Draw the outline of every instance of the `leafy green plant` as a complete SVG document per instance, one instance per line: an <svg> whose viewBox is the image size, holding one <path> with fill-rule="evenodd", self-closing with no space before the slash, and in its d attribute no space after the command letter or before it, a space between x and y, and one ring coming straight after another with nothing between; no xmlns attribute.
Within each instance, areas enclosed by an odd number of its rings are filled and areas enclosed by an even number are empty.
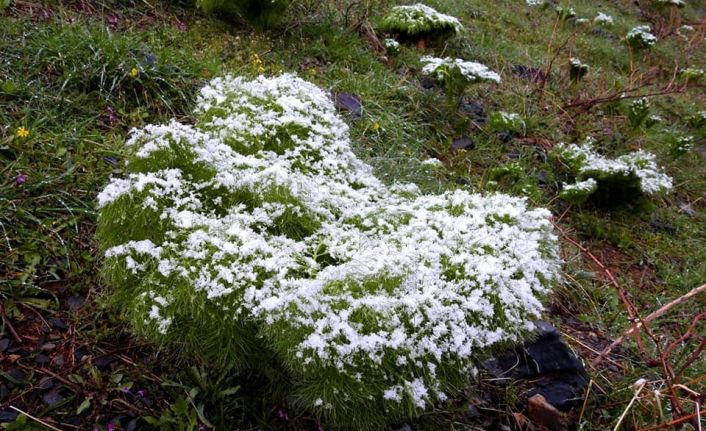
<svg viewBox="0 0 706 431"><path fill-rule="evenodd" d="M633 101L626 104L625 111L631 128L636 129L643 125L648 117L649 117L651 105L648 99L644 97L633 100Z"/></svg>
<svg viewBox="0 0 706 431"><path fill-rule="evenodd" d="M424 65L422 72L429 76L444 86L448 105L453 106L468 86L475 83L488 82L494 82L499 83L501 79L498 74L482 64L455 58L441 58L429 56L421 57L421 61Z"/></svg>
<svg viewBox="0 0 706 431"><path fill-rule="evenodd" d="M628 44L633 50L637 51L649 48L655 45L657 41L656 36L651 31L650 26L644 25L632 28L626 35L625 39Z"/></svg>
<svg viewBox="0 0 706 431"><path fill-rule="evenodd" d="M586 74L590 71L590 66L581 62L581 60L577 58L571 58L569 64L570 68L569 69L569 76L570 80L576 82L584 78Z"/></svg>
<svg viewBox="0 0 706 431"><path fill-rule="evenodd" d="M422 195L413 185L386 186L351 152L347 129L325 91L287 73L274 78L216 78L201 91L193 126L176 123L150 126L135 132L128 142L127 177L113 179L98 196L100 211L98 238L105 255L104 277L112 289L112 300L137 332L159 342L178 343L181 353L195 355L223 369L254 371L286 386L288 404L305 409L339 427L370 429L416 415L456 394L475 373L475 356L497 344L520 339L531 327L541 308L539 299L559 270L548 211L527 209L523 200L500 194L484 197L457 190L438 195ZM491 264L501 255L504 265Z"/></svg>

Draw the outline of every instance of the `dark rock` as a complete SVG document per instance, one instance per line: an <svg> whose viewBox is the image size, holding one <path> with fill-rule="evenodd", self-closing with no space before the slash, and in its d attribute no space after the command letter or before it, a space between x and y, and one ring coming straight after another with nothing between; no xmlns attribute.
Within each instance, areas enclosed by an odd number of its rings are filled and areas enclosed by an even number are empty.
<svg viewBox="0 0 706 431"><path fill-rule="evenodd" d="M51 351L55 349L56 348L56 344L52 343L46 343L41 346L41 350L44 351Z"/></svg>
<svg viewBox="0 0 706 431"><path fill-rule="evenodd" d="M611 40L615 40L619 39L616 36L605 30L600 28L595 28L590 32L594 35L605 38Z"/></svg>
<svg viewBox="0 0 706 431"><path fill-rule="evenodd" d="M357 96L347 93L341 92L333 92L334 106L340 111L347 112L351 118L351 119L356 120L362 117L363 109L362 104L360 100Z"/></svg>
<svg viewBox="0 0 706 431"><path fill-rule="evenodd" d="M460 103L459 108L462 114L470 117L472 121L478 124L483 125L487 123L488 117L486 113L484 108L481 103L467 96L463 96Z"/></svg>
<svg viewBox="0 0 706 431"><path fill-rule="evenodd" d="M423 89L427 90L431 89L435 87L435 83L432 79L427 76L424 76L420 78L420 84Z"/></svg>
<svg viewBox="0 0 706 431"><path fill-rule="evenodd" d="M539 185L543 186L548 184L548 175L546 171L539 171L535 176Z"/></svg>
<svg viewBox="0 0 706 431"><path fill-rule="evenodd" d="M57 329L64 330L68 329L68 326L65 320L58 318L54 317L47 320L47 322L53 327Z"/></svg>
<svg viewBox="0 0 706 431"><path fill-rule="evenodd" d="M412 427L408 424L406 423L399 426L394 427L393 426L392 431L412 431Z"/></svg>
<svg viewBox="0 0 706 431"><path fill-rule="evenodd" d="M5 410L0 410L0 423L6 423L4 422L10 423L15 421L19 413L13 410L9 409Z"/></svg>
<svg viewBox="0 0 706 431"><path fill-rule="evenodd" d="M77 295L76 295L69 297L66 301L67 306L71 309L73 310L77 310L81 308L85 303L85 298L81 296Z"/></svg>
<svg viewBox="0 0 706 431"><path fill-rule="evenodd" d="M78 416L71 416L61 421L65 424L72 425L73 425L77 427L83 424L84 422L83 418L82 418Z"/></svg>
<svg viewBox="0 0 706 431"><path fill-rule="evenodd" d="M455 179L456 184L463 185L470 185L470 182L466 179L462 178L459 178Z"/></svg>
<svg viewBox="0 0 706 431"><path fill-rule="evenodd" d="M563 341L558 330L547 322L536 322L537 330L537 339L532 342L527 342L522 346L496 356L484 362L485 366L491 374L498 378L507 378L523 381L529 385L528 397L539 393L551 404L560 409L566 409L583 398L585 388L589 379L581 361L571 352Z"/></svg>
<svg viewBox="0 0 706 431"><path fill-rule="evenodd" d="M4 383L0 383L0 403L4 402L3 400L9 396L9 388Z"/></svg>
<svg viewBox="0 0 706 431"><path fill-rule="evenodd" d="M11 385L21 385L26 378L26 374L17 367L11 367L4 372L4 376L6 380L8 380Z"/></svg>
<svg viewBox="0 0 706 431"><path fill-rule="evenodd" d="M99 369L103 369L107 368L110 364L116 362L117 360L114 356L110 355L102 355L93 360L92 363L93 366Z"/></svg>
<svg viewBox="0 0 706 431"><path fill-rule="evenodd" d="M7 353L12 354L18 355L22 357L26 357L29 356L29 352L20 346L14 346L7 349Z"/></svg>
<svg viewBox="0 0 706 431"><path fill-rule="evenodd" d="M131 419L125 426L125 431L134 431L138 429L138 420L136 419Z"/></svg>
<svg viewBox="0 0 706 431"><path fill-rule="evenodd" d="M513 150L505 154L509 159L511 159L515 160L520 158L520 152L516 150Z"/></svg>
<svg viewBox="0 0 706 431"><path fill-rule="evenodd" d="M50 363L51 360L50 357L44 354L40 354L35 357L35 363L39 364L40 365L45 365L49 363Z"/></svg>
<svg viewBox="0 0 706 431"><path fill-rule="evenodd" d="M670 235L674 235L677 233L678 229L675 227L665 222L658 220L653 220L651 221L650 222L650 226L653 230L658 231L663 231Z"/></svg>
<svg viewBox="0 0 706 431"><path fill-rule="evenodd" d="M466 417L471 419L475 419L481 417L481 413L479 409L474 405L473 404L469 404L468 408L466 411Z"/></svg>
<svg viewBox="0 0 706 431"><path fill-rule="evenodd" d="M42 399L44 403L48 406L55 406L65 401L66 399L61 392L61 388L55 388L42 395Z"/></svg>
<svg viewBox="0 0 706 431"><path fill-rule="evenodd" d="M451 146L452 150L470 150L475 148L475 144L470 137L461 137L461 138L453 140Z"/></svg>
<svg viewBox="0 0 706 431"><path fill-rule="evenodd" d="M60 368L64 366L65 362L63 356L57 356L53 358L51 365L56 368Z"/></svg>
<svg viewBox="0 0 706 431"><path fill-rule="evenodd" d="M503 131L496 134L497 137L500 142L504 144L507 144L511 142L513 138L513 134L511 132L507 131Z"/></svg>
<svg viewBox="0 0 706 431"><path fill-rule="evenodd" d="M511 67L512 74L520 78L532 81L536 83L541 82L545 80L545 74L542 70L535 68L522 65L515 65Z"/></svg>
<svg viewBox="0 0 706 431"><path fill-rule="evenodd" d="M81 347L74 352L75 360L79 362L80 362L84 359L82 358L89 356L89 354L88 350L82 347Z"/></svg>
<svg viewBox="0 0 706 431"><path fill-rule="evenodd" d="M2 338L4 339L0 339L0 353L3 352L8 349L11 340L6 338Z"/></svg>
<svg viewBox="0 0 706 431"><path fill-rule="evenodd" d="M52 378L50 377L45 377L40 380L40 381L38 385L39 389L42 390L46 390L50 389L54 387L54 382Z"/></svg>

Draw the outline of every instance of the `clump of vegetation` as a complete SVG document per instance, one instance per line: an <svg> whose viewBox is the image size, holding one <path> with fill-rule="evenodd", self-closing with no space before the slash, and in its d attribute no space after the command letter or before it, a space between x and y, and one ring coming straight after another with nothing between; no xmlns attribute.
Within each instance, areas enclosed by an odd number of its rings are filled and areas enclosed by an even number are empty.
<svg viewBox="0 0 706 431"><path fill-rule="evenodd" d="M490 69L486 66L480 63L468 61L456 58L441 58L429 56L421 57L421 61L424 65L422 72L443 85L444 85L448 104L452 105L469 85L476 83L487 82L494 82L499 83L501 79L500 75Z"/></svg>
<svg viewBox="0 0 706 431"><path fill-rule="evenodd" d="M706 110L697 112L689 117L688 117L687 121L688 125L694 128L702 128L706 127Z"/></svg>
<svg viewBox="0 0 706 431"><path fill-rule="evenodd" d="M140 128L128 141L127 177L113 179L98 196L100 211L98 237L105 254L105 277L113 289L113 300L138 332L158 341L179 344L181 351L209 359L213 364L281 376L276 381L287 388L290 404L313 412L333 425L353 429L371 429L418 413L453 396L475 373L474 357L492 346L522 338L542 309L539 298L558 275L559 264L549 211L527 208L524 200L500 194L484 197L459 190L423 196L414 185L385 186L351 151L347 125L338 117L327 92L292 75L284 74L274 78L215 78L200 93L193 126L174 122Z"/></svg>
<svg viewBox="0 0 706 431"><path fill-rule="evenodd" d="M626 35L625 39L631 48L636 51L650 48L655 45L657 41L657 37L651 32L651 28L647 25L643 25L632 28Z"/></svg>
<svg viewBox="0 0 706 431"><path fill-rule="evenodd" d="M381 30L398 35L407 40L419 42L427 39L434 40L444 40L454 35L462 30L463 26L457 18L441 13L430 7L420 3L412 5L395 6L390 11L382 20L380 24Z"/></svg>
<svg viewBox="0 0 706 431"><path fill-rule="evenodd" d="M596 24L603 27L612 27L614 23L614 21L613 17L609 15L599 11L593 21Z"/></svg>
<svg viewBox="0 0 706 431"><path fill-rule="evenodd" d="M498 111L490 114L488 120L488 129L495 132L505 131L517 135L526 135L526 124L522 116L516 113L509 113L502 111Z"/></svg>
<svg viewBox="0 0 706 431"><path fill-rule="evenodd" d="M672 187L672 180L657 167L655 155L641 150L612 159L599 154L593 147L593 141L589 138L583 145L559 143L551 152L551 156L561 164L576 181L574 184L564 186L561 196L574 203L582 203L590 196L594 194L600 195L605 203L616 204L622 201L632 201L643 195L655 195L669 191Z"/></svg>
<svg viewBox="0 0 706 431"><path fill-rule="evenodd" d="M575 9L571 7L557 6L555 10L557 17L560 21L567 21L571 19L576 18L577 15Z"/></svg>
<svg viewBox="0 0 706 431"><path fill-rule="evenodd" d="M569 66L570 64L569 76L572 81L578 81L584 78L584 77L590 70L590 66L586 64L582 63L580 59L574 57L570 59Z"/></svg>
<svg viewBox="0 0 706 431"><path fill-rule="evenodd" d="M688 81L696 81L705 76L706 76L706 71L703 69L695 67L690 67L685 69L681 70L680 75L682 78Z"/></svg>
<svg viewBox="0 0 706 431"><path fill-rule="evenodd" d="M400 43L396 40L391 38L388 38L383 41L383 45L388 53L391 55L396 55L400 53L400 49L401 49Z"/></svg>
<svg viewBox="0 0 706 431"><path fill-rule="evenodd" d="M670 151L673 156L680 156L686 154L693 149L694 145L694 136L678 136L674 138L671 146Z"/></svg>
<svg viewBox="0 0 706 431"><path fill-rule="evenodd" d="M272 26L278 22L290 4L292 0L195 0L198 7L209 13L218 13L241 16L253 23L259 26L264 27Z"/></svg>
<svg viewBox="0 0 706 431"><path fill-rule="evenodd" d="M651 105L649 101L646 97L641 97L627 104L625 110L630 126L634 129L638 128L645 123L650 114Z"/></svg>

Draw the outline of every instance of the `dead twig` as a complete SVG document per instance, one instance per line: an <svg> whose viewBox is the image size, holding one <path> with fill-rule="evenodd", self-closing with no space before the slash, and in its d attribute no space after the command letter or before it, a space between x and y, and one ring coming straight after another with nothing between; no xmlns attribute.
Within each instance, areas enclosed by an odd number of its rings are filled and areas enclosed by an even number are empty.
<svg viewBox="0 0 706 431"><path fill-rule="evenodd" d="M706 284L698 287L666 304L647 316L624 333L605 349L601 353L598 357L594 359L593 364L597 365L614 349L623 342L636 331L640 329L645 324L663 315L672 308L686 301L702 292L706 292Z"/></svg>
<svg viewBox="0 0 706 431"><path fill-rule="evenodd" d="M22 342L23 340L22 339L15 330L5 312L4 303L0 302L0 316L1 316L5 326L13 337L17 342Z"/></svg>

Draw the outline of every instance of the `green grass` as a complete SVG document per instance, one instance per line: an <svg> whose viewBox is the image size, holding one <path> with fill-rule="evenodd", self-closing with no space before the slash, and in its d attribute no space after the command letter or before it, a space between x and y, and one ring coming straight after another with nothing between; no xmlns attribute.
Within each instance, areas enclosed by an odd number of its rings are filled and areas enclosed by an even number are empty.
<svg viewBox="0 0 706 431"><path fill-rule="evenodd" d="M527 121L527 137L503 144L494 131L473 125L448 106L440 89L421 89L418 53L414 46L403 46L401 54L385 63L356 31L345 28L343 13L330 5L293 7L283 26L268 33L254 32L237 22L216 20L189 9L98 4L90 15L61 3L50 3L51 18L31 17L26 9L12 7L0 15L0 299L52 298L58 286L81 294L102 284L96 275L101 262L94 240L95 196L111 175L120 175L124 141L129 128L176 118L186 122L197 90L208 78L220 73L246 74L296 71L324 88L353 93L363 101L364 116L350 125L356 153L386 181L412 181L433 192L463 187L486 192L497 190L518 194L529 188L532 202L552 209L558 224L608 266L643 316L706 281L706 171L703 154L695 151L676 157L668 145L673 134L690 134L703 149L706 130L689 126L687 119L694 111L706 109L704 86L653 98L651 111L665 120L651 127L631 128L620 103L599 104L588 110L562 107L573 102L613 94L652 78L654 85L639 91L651 92L671 81L675 67L706 67L704 41L689 48L677 35L662 39L653 51L633 57L633 79L627 48L621 39L631 27L645 22L633 2L573 1L578 16L593 19L598 9L615 17L615 25L599 35L569 22L556 25L554 12L527 8L521 0L467 1L440 0L427 3L462 19L468 31L444 45L442 54L482 62L503 75L501 85L474 85L465 94L484 105L486 112L517 112ZM649 212L636 205L611 209L568 206L559 199L556 166L546 159L544 146L581 139L588 134L599 138L599 148L611 157L639 147L652 151L675 181L675 192L651 202ZM554 314L546 316L582 343L591 338L568 323L571 315L608 339L616 337L630 327L620 299L593 262L565 240L566 281L547 302ZM198 379L179 368L164 366L164 379L199 388L193 399L202 400L202 415L214 424L257 423L279 426L276 410L282 406L275 387L264 400L246 389L261 384L255 377L225 377L211 370ZM612 359L625 368L618 372L604 365L589 372L607 394L591 397L581 424L582 429L611 429L633 395L630 386L639 377L649 378L651 389L665 390L660 368L644 365L631 339ZM695 310L706 307L703 294L652 323L653 332L663 336L661 348L685 330ZM75 316L87 341L114 339L115 311L108 308L94 316ZM162 395L180 411L165 409L164 429L187 429L176 421L194 414L181 387ZM544 70L558 48L568 40L556 58L545 88L510 73L513 65L526 65ZM643 401L626 418L625 430L659 423L656 408ZM572 84L568 77L568 61L573 55L593 68L583 81ZM705 383L689 381L706 373L706 362L697 360L685 373L682 383L703 393ZM445 429L459 420L450 407L421 420ZM524 174L491 181L499 167L516 161ZM450 151L451 139L471 135L477 146L469 151ZM683 12L684 21L704 20L704 11L692 0ZM305 412L288 412L291 421L305 428L315 422ZM369 18L375 27L390 2L378 2ZM444 162L443 169L431 171L420 163L433 155ZM213 395L235 384L244 387L233 396ZM119 15L118 29L108 29L107 15ZM676 350L675 358L687 356L694 342ZM575 341L568 340L590 360L594 355ZM15 136L20 126L30 130L27 139ZM176 15L189 26L186 32L174 24ZM534 176L546 172L546 184L540 185ZM173 352L162 352L163 364L174 358ZM667 401L662 401L663 414L668 418ZM691 215L682 209L685 204L696 212ZM653 342L647 342L649 353L654 354ZM28 176L24 184L16 184L22 175ZM257 53L263 64L252 60Z"/></svg>

